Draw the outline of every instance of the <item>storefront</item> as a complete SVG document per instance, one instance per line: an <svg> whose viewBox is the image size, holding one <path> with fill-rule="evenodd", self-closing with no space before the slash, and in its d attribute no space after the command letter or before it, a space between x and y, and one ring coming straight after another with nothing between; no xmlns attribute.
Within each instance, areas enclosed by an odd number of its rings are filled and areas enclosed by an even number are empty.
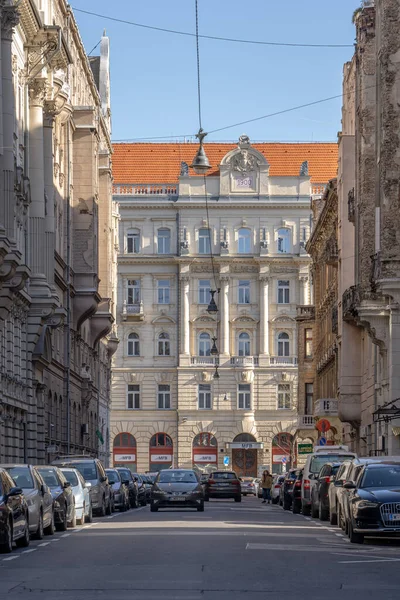
<svg viewBox="0 0 400 600"><path fill-rule="evenodd" d="M164 469L167 469L173 466L173 443L171 437L164 433L158 433L153 435L150 441L150 455L149 468L150 472L157 472Z"/></svg>
<svg viewBox="0 0 400 600"><path fill-rule="evenodd" d="M198 468L202 472L210 472L216 470L218 466L218 446L216 438L211 434L207 432L201 432L193 439L193 466Z"/></svg>
<svg viewBox="0 0 400 600"><path fill-rule="evenodd" d="M114 438L113 445L113 463L114 467L127 467L133 472L137 472L137 462L136 441L133 435L126 433L120 433Z"/></svg>

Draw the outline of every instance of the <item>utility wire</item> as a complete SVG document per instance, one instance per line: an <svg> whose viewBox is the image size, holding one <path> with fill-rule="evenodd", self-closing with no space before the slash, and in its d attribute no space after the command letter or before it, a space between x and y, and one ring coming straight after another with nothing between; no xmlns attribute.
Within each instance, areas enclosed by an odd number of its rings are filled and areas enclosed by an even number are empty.
<svg viewBox="0 0 400 600"><path fill-rule="evenodd" d="M199 37L198 14L198 0L195 0L195 8L196 30L196 46L197 68L197 76L198 98L198 107L199 127L200 131L202 129L201 108L201 90L200 67L200 62L199 41Z"/></svg>
<svg viewBox="0 0 400 600"><path fill-rule="evenodd" d="M199 38L245 44L288 47L322 48L349 48L353 47L353 44L317 44L303 43L281 42L274 42L258 40L250 40L224 37L201 34L200 33ZM126 24L131 26L179 35L184 36L194 37L197 35L190 32L187 32L154 26L144 24L97 13L74 7L71 7L74 11L120 23Z"/></svg>

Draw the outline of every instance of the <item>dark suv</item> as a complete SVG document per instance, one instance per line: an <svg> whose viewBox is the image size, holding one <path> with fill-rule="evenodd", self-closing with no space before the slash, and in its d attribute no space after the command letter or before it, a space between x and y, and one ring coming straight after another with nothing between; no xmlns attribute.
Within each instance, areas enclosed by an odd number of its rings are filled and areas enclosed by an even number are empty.
<svg viewBox="0 0 400 600"><path fill-rule="evenodd" d="M283 482L281 486L280 493L280 498L281 504L285 510L290 510L292 503L292 497L293 487L295 482L297 478L297 469L290 469L287 473Z"/></svg>
<svg viewBox="0 0 400 600"><path fill-rule="evenodd" d="M321 469L317 477L316 485L313 487L311 497L311 517L319 517L320 520L328 520L329 516L329 488L334 481L337 473L342 463L326 463Z"/></svg>
<svg viewBox="0 0 400 600"><path fill-rule="evenodd" d="M209 501L210 498L233 498L237 502L241 502L242 497L241 492L241 483L235 472L227 471L214 471L209 477L205 485L205 501Z"/></svg>

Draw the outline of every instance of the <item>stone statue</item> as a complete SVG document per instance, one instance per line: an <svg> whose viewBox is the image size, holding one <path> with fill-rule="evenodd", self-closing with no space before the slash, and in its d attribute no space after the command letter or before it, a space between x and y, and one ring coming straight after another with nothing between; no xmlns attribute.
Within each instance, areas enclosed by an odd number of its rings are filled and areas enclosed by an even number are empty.
<svg viewBox="0 0 400 600"><path fill-rule="evenodd" d="M307 160L303 162L302 163L300 169L300 176L309 176L309 171L308 162Z"/></svg>
<svg viewBox="0 0 400 600"><path fill-rule="evenodd" d="M246 146L250 146L250 137L244 134L239 137L238 147Z"/></svg>

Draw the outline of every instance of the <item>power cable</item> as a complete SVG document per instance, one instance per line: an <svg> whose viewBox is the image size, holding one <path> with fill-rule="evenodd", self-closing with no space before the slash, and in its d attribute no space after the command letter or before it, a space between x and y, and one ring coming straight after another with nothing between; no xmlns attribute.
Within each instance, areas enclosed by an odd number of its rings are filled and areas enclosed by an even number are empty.
<svg viewBox="0 0 400 600"><path fill-rule="evenodd" d="M87 55L89 57L100 44L101 42L101 40L99 40L99 41L92 49Z"/></svg>
<svg viewBox="0 0 400 600"><path fill-rule="evenodd" d="M250 40L199 34L199 38L235 43L259 45L274 46L288 47L323 48L348 48L353 47L353 44L315 44L305 43L283 42L274 42L258 40ZM184 36L193 37L197 37L194 33L148 25L97 13L74 7L71 7L74 11L120 23L136 27L152 30Z"/></svg>

